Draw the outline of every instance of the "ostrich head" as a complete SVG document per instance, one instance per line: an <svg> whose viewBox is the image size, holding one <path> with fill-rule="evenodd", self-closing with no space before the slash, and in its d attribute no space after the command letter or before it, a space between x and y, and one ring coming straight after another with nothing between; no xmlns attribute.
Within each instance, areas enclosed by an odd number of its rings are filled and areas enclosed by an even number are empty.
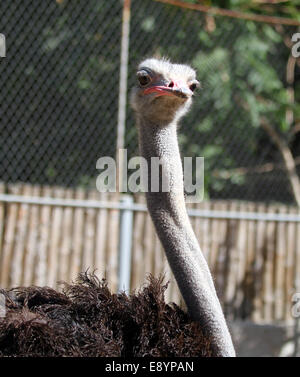
<svg viewBox="0 0 300 377"><path fill-rule="evenodd" d="M131 104L136 113L149 122L158 125L164 125L177 120L186 113L191 104L193 94L199 83L196 79L196 73L191 67L181 64L173 64L165 59L160 60L152 58L144 60L138 67L137 76L137 86L134 87L131 94Z"/></svg>

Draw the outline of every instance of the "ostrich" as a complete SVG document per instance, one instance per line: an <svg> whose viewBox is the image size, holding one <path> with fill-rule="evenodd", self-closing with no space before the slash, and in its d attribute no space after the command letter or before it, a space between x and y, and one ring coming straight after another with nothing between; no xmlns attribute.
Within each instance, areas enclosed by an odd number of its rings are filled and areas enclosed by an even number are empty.
<svg viewBox="0 0 300 377"><path fill-rule="evenodd" d="M94 274L81 273L75 283L65 284L62 293L48 287L18 287L10 290L0 289L0 309L4 297L6 313L3 317L0 312L0 356L121 356L125 357L140 356L235 356L231 339L214 286L210 272L193 232L186 210L183 192L183 179L181 162L177 140L177 123L191 105L193 92L199 84L195 77L195 71L186 65L172 64L165 60L147 59L138 68L138 86L132 90L131 103L136 113L141 153L151 168L150 157L158 157L165 163L163 172L169 177L169 192L151 192L146 193L148 208L171 267L189 311L189 316L175 304L165 304L164 293L167 285L162 285L162 278L149 277L150 284L139 291L128 296L124 293L112 294L109 290L105 280L100 281ZM151 178L151 169L147 172Z"/></svg>
<svg viewBox="0 0 300 377"><path fill-rule="evenodd" d="M138 67L137 76L138 85L133 88L131 95L131 106L135 112L139 136L140 155L147 161L148 169L148 182L151 182L151 157L159 157L163 162L164 176L168 176L169 192L151 192L150 186L146 193L147 206L157 233L165 251L166 256L192 319L206 325L203 329L205 335L211 340L214 356L235 356L235 352L231 338L214 285L208 266L192 229L186 210L184 196L182 167L177 138L178 121L188 110L192 102L193 93L199 85L195 72L190 66L179 64L173 64L164 59L160 60L152 58L144 60Z"/></svg>

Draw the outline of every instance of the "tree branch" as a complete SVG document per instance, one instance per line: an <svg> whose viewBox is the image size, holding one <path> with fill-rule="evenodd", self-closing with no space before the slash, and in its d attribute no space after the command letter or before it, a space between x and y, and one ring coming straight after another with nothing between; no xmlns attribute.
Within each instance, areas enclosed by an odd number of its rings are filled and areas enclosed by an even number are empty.
<svg viewBox="0 0 300 377"><path fill-rule="evenodd" d="M286 169L285 164L277 164L270 162L264 164L255 166L244 167L240 167L229 169L216 169L212 171L212 176L216 177L217 178L229 179L231 177L236 174L240 175L255 174L260 174L272 172L272 171L277 169L284 170ZM299 156L294 159L295 163L296 166L300 165L300 156Z"/></svg>
<svg viewBox="0 0 300 377"><path fill-rule="evenodd" d="M265 117L261 117L261 125L266 132L270 137L273 142L279 150L282 156L294 196L296 202L299 208L300 206L300 180L297 174L295 161L290 149L287 144L280 136L274 128L273 128Z"/></svg>
<svg viewBox="0 0 300 377"><path fill-rule="evenodd" d="M294 136L294 133L292 132L293 128L292 126L294 122L294 114L293 107L295 100L294 86L295 74L295 70L296 58L294 57L290 54L289 58L288 59L286 70L286 80L288 85L287 90L288 99L291 106L286 109L286 121L290 129L289 136Z"/></svg>

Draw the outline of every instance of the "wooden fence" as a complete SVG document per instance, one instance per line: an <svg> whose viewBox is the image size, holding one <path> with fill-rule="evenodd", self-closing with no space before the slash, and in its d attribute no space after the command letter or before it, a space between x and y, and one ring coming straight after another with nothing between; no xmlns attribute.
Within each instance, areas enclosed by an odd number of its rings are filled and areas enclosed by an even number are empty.
<svg viewBox="0 0 300 377"><path fill-rule="evenodd" d="M118 261L119 209L81 208L0 202L0 287L8 287L24 285L45 285L56 287L58 281L73 281L80 271L97 269L97 276L107 278L110 288L115 292L118 284ZM191 220L194 230L213 273L218 293L228 318L249 318L255 321L287 321L291 319L292 295L300 289L300 222L294 222L216 218L206 218L194 216ZM163 272L170 282L165 299L182 304L182 300L147 211L135 211L133 221L131 289L136 289L145 283L145 278L149 272L157 276ZM5 187L6 193L29 196L40 196L71 199L99 199L103 201L118 201L116 194L100 194L94 191L22 184ZM282 205L269 205L228 201L213 201L193 205L193 208L223 211L293 214L300 214L296 208ZM135 202L144 203L144 197L138 196ZM0 193L4 191L3 184Z"/></svg>

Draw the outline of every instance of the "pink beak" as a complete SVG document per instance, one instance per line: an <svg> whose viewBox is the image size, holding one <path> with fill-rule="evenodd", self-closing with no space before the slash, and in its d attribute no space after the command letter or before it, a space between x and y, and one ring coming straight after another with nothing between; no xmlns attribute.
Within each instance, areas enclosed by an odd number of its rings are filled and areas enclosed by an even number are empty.
<svg viewBox="0 0 300 377"><path fill-rule="evenodd" d="M174 96L174 95L182 98L186 98L190 97L194 94L193 93L184 83L177 81L172 81L171 84L173 85L165 86L160 85L149 87L142 92L146 95L152 93L157 93L156 97L166 95L170 96Z"/></svg>

